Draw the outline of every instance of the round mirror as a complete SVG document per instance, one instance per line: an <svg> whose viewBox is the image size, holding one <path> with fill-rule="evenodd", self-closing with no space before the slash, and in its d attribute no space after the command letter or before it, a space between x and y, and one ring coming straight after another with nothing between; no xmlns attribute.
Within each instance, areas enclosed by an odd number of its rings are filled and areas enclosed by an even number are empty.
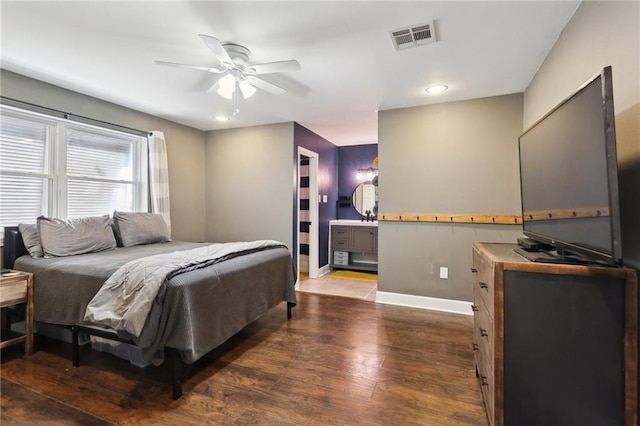
<svg viewBox="0 0 640 426"><path fill-rule="evenodd" d="M363 216L376 216L378 208L378 187L372 181L368 181L359 184L354 190L352 196L352 202L353 206L358 213Z"/></svg>

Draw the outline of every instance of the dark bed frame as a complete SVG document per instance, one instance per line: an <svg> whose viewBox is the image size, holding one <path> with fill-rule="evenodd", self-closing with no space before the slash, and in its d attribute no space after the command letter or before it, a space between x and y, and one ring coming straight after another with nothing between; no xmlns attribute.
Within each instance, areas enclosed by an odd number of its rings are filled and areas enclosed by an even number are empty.
<svg viewBox="0 0 640 426"><path fill-rule="evenodd" d="M69 329L72 334L72 362L74 367L80 366L80 352L79 335L82 333L96 336L136 346L131 340L120 338L115 331L102 328L79 324L70 326L66 325L53 324L53 325ZM24 255L29 255L28 251L25 246L21 235L18 226L4 227L3 268L12 269L16 259ZM179 350L173 348L165 347L165 355L170 361L172 365L172 396L174 400L179 399L182 395L182 380L184 363L180 356ZM287 302L287 319L292 319L292 309L295 305L291 302Z"/></svg>

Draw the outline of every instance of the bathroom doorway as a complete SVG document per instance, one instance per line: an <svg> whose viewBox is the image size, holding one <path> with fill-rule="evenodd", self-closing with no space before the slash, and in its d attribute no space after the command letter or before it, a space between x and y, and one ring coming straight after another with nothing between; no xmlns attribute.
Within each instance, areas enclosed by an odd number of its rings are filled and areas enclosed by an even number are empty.
<svg viewBox="0 0 640 426"><path fill-rule="evenodd" d="M317 278L319 274L319 231L318 222L319 218L318 193L318 153L309 150L298 146L297 177L297 213L298 223L296 227L297 231L297 278L299 282L301 273L308 274L309 278Z"/></svg>

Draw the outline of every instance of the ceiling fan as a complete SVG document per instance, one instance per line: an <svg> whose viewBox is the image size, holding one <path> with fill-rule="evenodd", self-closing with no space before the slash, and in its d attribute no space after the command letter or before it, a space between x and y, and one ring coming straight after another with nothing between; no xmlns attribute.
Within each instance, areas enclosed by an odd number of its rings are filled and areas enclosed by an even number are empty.
<svg viewBox="0 0 640 426"><path fill-rule="evenodd" d="M258 88L275 95L282 95L286 90L257 76L261 75L295 71L302 69L297 60L289 60L257 64L249 64L250 50L243 46L232 43L223 43L217 38L199 33L200 37L218 60L221 66L217 67L200 66L162 61L154 61L159 65L194 69L221 75L208 91L217 89L217 93L226 98L234 100L234 116L238 111L237 104L239 91L245 100L253 95Z"/></svg>

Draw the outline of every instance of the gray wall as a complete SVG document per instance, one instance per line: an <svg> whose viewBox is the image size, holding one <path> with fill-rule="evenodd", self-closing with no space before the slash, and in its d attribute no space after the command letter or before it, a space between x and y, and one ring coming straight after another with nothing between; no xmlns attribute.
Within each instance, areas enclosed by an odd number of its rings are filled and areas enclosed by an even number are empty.
<svg viewBox="0 0 640 426"><path fill-rule="evenodd" d="M509 95L380 112L378 117L379 133L379 185L380 213L459 213L520 215L520 203L517 137L522 133L522 94ZM521 226L413 223L387 222L379 222L379 291L467 301L473 300L470 270L472 264L472 241L515 242L522 231ZM438 278L441 265L449 268L449 280Z"/></svg>
<svg viewBox="0 0 640 426"><path fill-rule="evenodd" d="M210 241L236 241L262 239L274 239L282 242L292 249L292 193L294 186L294 176L292 164L294 139L293 123L286 123L217 131L206 132L206 238Z"/></svg>
<svg viewBox="0 0 640 426"><path fill-rule="evenodd" d="M621 213L623 236L622 246L625 265L640 269L640 175L640 2L590 1L580 5L524 94L524 126L528 127L555 105L575 91L581 84L608 65L612 65L616 132L617 139Z"/></svg>
<svg viewBox="0 0 640 426"><path fill-rule="evenodd" d="M140 130L158 130L164 132L167 145L170 193L171 201L172 237L177 240L190 241L199 241L204 239L205 202L204 169L205 137L202 131L88 96L4 70L0 70L0 93L4 96L39 105Z"/></svg>
<svg viewBox="0 0 640 426"><path fill-rule="evenodd" d="M605 66L612 65L614 84L614 106L618 114L637 104L640 98L640 2L616 1L587 1L580 5L541 66L524 94L524 128L527 128L573 92L584 82L598 73Z"/></svg>

